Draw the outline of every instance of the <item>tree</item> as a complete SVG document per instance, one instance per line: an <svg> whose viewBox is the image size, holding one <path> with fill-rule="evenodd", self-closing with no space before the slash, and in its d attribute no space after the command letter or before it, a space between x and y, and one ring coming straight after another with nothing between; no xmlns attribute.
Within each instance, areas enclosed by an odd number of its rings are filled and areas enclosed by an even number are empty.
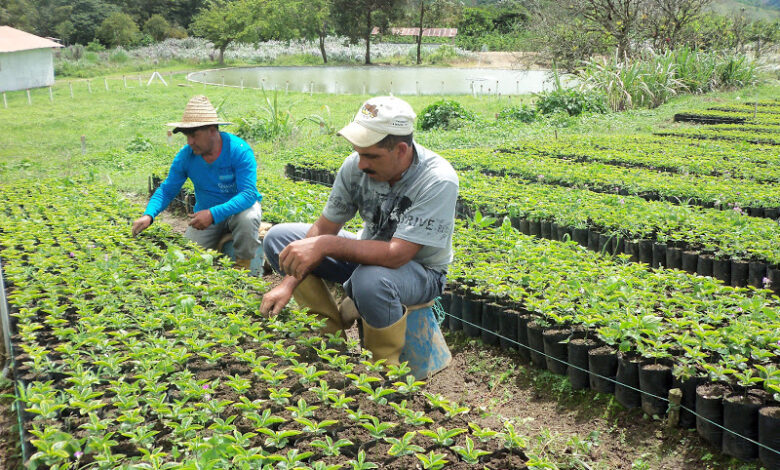
<svg viewBox="0 0 780 470"><path fill-rule="evenodd" d="M333 0L311 0L300 7L298 17L300 24L300 32L302 37L308 40L318 40L323 63L327 63L327 56L325 48L325 40L328 34L334 30L330 20L333 4Z"/></svg>
<svg viewBox="0 0 780 470"><path fill-rule="evenodd" d="M567 5L574 13L587 19L605 34L613 39L617 46L617 53L621 58L629 55L631 48L631 41L638 35L638 22L642 9L643 0L567 0Z"/></svg>
<svg viewBox="0 0 780 470"><path fill-rule="evenodd" d="M764 20L757 20L748 25L747 38L748 40L754 43L754 48L756 57L760 57L763 48L768 45L775 44L780 40L780 20L776 20L772 22Z"/></svg>
<svg viewBox="0 0 780 470"><path fill-rule="evenodd" d="M32 11L32 7L27 0L0 0L0 24L4 25L8 25L15 28L25 30L33 30L27 13Z"/></svg>
<svg viewBox="0 0 780 470"><path fill-rule="evenodd" d="M71 3L72 10L70 20L73 25L73 33L71 39L73 43L83 44L87 44L95 39L96 30L109 15L120 10L115 6L105 3L101 0L76 0Z"/></svg>
<svg viewBox="0 0 780 470"><path fill-rule="evenodd" d="M705 9L711 4L713 0L648 0L644 6L644 11L643 15L656 49L672 49L684 42L684 33L687 27L697 20Z"/></svg>
<svg viewBox="0 0 780 470"><path fill-rule="evenodd" d="M422 34L423 28L436 26L436 22L439 21L448 14L457 9L457 4L449 0L417 0L417 5L413 10L419 13L416 23L418 27L417 44L417 65L421 64L421 52Z"/></svg>
<svg viewBox="0 0 780 470"><path fill-rule="evenodd" d="M137 41L140 32L138 27L131 16L122 12L114 12L105 19L96 33L96 37L105 45L109 47L123 46L127 46Z"/></svg>
<svg viewBox="0 0 780 470"><path fill-rule="evenodd" d="M31 0L29 3L30 10L25 13L25 16L32 28L32 32L41 36L54 36L56 33L57 25L67 20L71 13L72 9L67 3L59 0Z"/></svg>
<svg viewBox="0 0 780 470"><path fill-rule="evenodd" d="M234 42L240 41L253 42L256 37L256 21L255 16L256 12L252 7L252 2L245 0L236 0L231 2L226 0L210 0L209 4L196 16L190 28L193 33L210 41L219 50L219 64L224 64L224 52L228 46Z"/></svg>
<svg viewBox="0 0 780 470"><path fill-rule="evenodd" d="M337 32L347 37L355 45L360 39L364 40L366 45L365 64L370 65L370 45L372 29L376 26L381 30L386 29L391 21L401 16L403 3L401 0L334 0L334 6L333 15Z"/></svg>
<svg viewBox="0 0 780 470"><path fill-rule="evenodd" d="M161 41L167 37L171 27L168 21L161 15L155 14L150 17L143 25L143 31L150 36L156 41Z"/></svg>

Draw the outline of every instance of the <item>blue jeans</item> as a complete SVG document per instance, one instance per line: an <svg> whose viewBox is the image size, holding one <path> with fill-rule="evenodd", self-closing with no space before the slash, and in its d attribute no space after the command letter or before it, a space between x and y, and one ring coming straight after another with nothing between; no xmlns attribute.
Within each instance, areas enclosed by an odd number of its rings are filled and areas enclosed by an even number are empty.
<svg viewBox="0 0 780 470"><path fill-rule="evenodd" d="M311 272L320 278L343 285L346 295L352 298L362 318L372 327L381 328L392 325L403 316L403 305L413 305L427 302L439 296L443 290L446 279L446 274L425 267L419 263L412 261L396 269L373 265L360 265L327 257ZM263 246L265 257L276 272L281 273L279 266L279 253L291 242L304 238L312 224L296 223L275 224L264 237ZM337 236L355 240L357 236L353 233L341 230Z"/></svg>

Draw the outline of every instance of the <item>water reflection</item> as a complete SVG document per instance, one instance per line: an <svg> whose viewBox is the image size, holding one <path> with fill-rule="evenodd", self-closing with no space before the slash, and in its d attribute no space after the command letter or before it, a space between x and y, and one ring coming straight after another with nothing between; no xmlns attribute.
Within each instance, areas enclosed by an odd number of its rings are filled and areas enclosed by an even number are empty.
<svg viewBox="0 0 780 470"><path fill-rule="evenodd" d="M304 66L300 67L256 67L216 69L189 73L188 79L197 82L227 86L310 93L350 94L441 95L460 95L464 94L485 95L503 95L537 93L552 88L549 71L531 71L496 69L368 66Z"/></svg>

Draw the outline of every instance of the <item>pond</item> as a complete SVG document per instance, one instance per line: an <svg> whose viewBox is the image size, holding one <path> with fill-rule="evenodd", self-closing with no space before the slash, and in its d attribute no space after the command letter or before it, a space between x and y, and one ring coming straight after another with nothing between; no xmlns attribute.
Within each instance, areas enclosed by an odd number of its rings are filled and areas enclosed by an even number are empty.
<svg viewBox="0 0 780 470"><path fill-rule="evenodd" d="M216 69L189 73L187 78L192 81L216 85L311 93L347 94L442 95L461 95L465 94L482 95L498 94L505 95L536 93L553 88L550 71L471 68L362 66L297 66L293 67L253 67Z"/></svg>

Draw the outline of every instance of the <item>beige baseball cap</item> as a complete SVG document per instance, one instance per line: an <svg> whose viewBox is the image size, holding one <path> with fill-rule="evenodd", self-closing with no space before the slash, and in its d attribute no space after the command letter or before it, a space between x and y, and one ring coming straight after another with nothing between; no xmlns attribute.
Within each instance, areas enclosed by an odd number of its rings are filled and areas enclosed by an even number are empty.
<svg viewBox="0 0 780 470"><path fill-rule="evenodd" d="M363 104L352 122L340 130L337 134L346 138L349 142L358 147L369 147L376 144L388 135L394 135L403 136L412 134L414 130L414 122L416 115L411 106L402 99L392 96L382 96L369 99Z"/></svg>

